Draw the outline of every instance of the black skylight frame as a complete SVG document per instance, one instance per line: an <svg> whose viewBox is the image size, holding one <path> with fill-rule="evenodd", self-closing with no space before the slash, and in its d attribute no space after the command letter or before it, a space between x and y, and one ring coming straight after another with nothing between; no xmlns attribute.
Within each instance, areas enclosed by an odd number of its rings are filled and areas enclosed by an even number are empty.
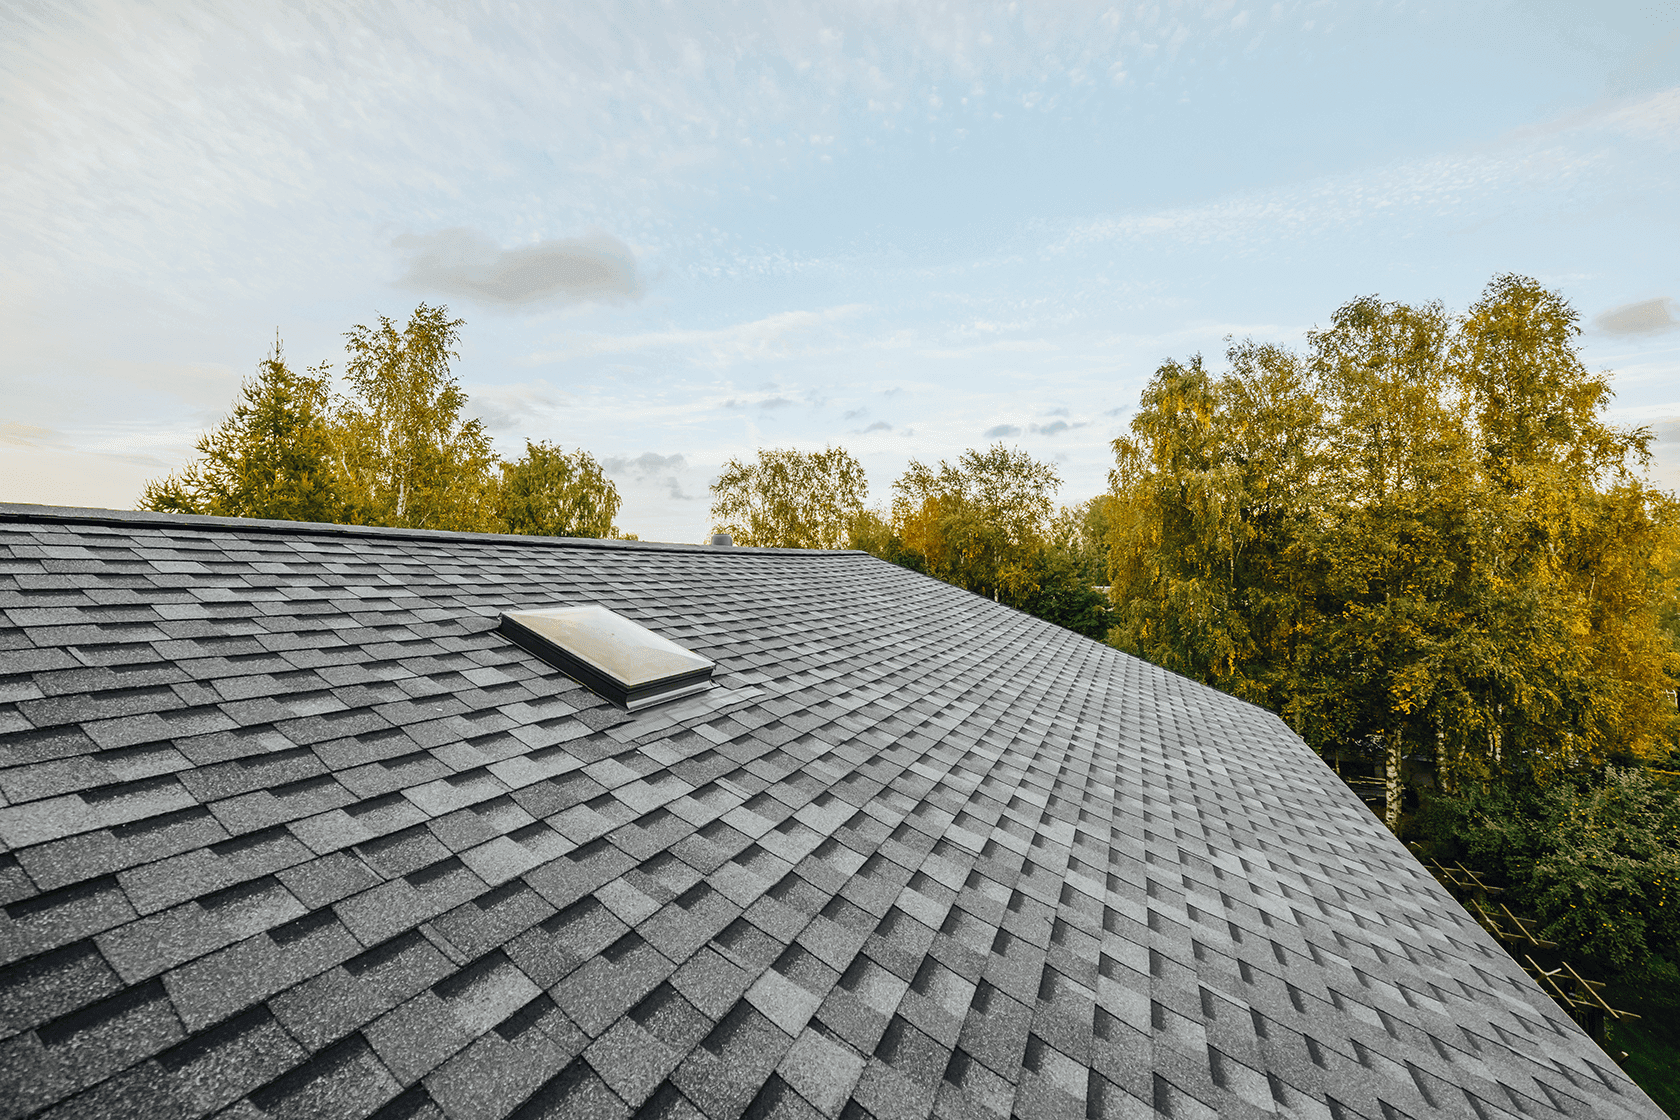
<svg viewBox="0 0 1680 1120"><path fill-rule="evenodd" d="M577 604L560 607L502 613L497 629L513 642L610 701L632 712L660 703L696 694L712 687L715 663L626 617L599 604Z"/></svg>

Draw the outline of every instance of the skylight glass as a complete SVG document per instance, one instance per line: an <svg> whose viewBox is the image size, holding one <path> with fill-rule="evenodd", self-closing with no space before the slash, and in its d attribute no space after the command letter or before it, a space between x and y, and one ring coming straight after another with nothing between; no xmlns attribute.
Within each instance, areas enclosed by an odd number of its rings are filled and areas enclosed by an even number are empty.
<svg viewBox="0 0 1680 1120"><path fill-rule="evenodd" d="M602 606L592 605L502 614L499 630L522 647L608 699L632 711L710 688L715 663Z"/></svg>

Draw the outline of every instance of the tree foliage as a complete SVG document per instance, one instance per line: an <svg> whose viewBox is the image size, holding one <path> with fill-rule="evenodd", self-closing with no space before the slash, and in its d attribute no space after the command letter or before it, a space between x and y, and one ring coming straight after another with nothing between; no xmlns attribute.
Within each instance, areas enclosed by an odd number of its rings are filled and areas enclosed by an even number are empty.
<svg viewBox="0 0 1680 1120"><path fill-rule="evenodd" d="M527 439L525 456L515 462L502 464L501 517L506 532L553 536L604 538L620 535L613 523L621 504L617 489L591 454L580 449L569 453L546 442L533 443Z"/></svg>
<svg viewBox="0 0 1680 1120"><path fill-rule="evenodd" d="M717 531L730 533L738 544L806 548L854 548L997 600L1101 640L1111 625L1107 596L1098 588L1106 570L1111 499L1106 495L1055 515L1053 497L1059 481L1053 468L1001 445L963 453L956 464L941 462L936 469L913 460L894 485L891 511L864 508L868 485L861 465L843 448L817 452L760 448L754 461L731 459L714 485L712 513Z"/></svg>
<svg viewBox="0 0 1680 1120"><path fill-rule="evenodd" d="M1118 645L1279 712L1322 749L1373 739L1383 745L1389 822L1397 827L1403 771L1413 758L1431 761L1448 788L1515 769L1542 775L1607 759L1665 755L1675 739L1673 696L1680 669L1672 633L1660 624L1674 602L1675 504L1637 478L1647 436L1606 425L1607 379L1587 372L1577 351L1575 313L1561 298L1525 277L1498 277L1465 314L1362 297L1339 309L1326 329L1310 333L1304 353L1248 341L1230 347L1231 372L1215 377L1197 360L1164 363L1146 389L1128 437L1116 441L1112 562Z"/></svg>
<svg viewBox="0 0 1680 1120"><path fill-rule="evenodd" d="M1053 467L1000 443L983 451L965 450L955 465L941 460L936 470L913 459L893 487L892 518L907 551L916 556L926 573L987 597L1013 602L1036 590L1035 569L1054 508L1052 496L1061 483Z"/></svg>
<svg viewBox="0 0 1680 1120"><path fill-rule="evenodd" d="M1281 348L1246 343L1231 349L1232 373L1216 380L1197 355L1186 366L1169 360L1146 388L1129 437L1116 441L1110 513L1110 572L1119 644L1157 663L1258 703L1275 704L1281 682L1299 655L1300 619L1310 603L1297 546L1308 507L1306 484L1317 468L1320 410L1303 361Z"/></svg>
<svg viewBox="0 0 1680 1120"><path fill-rule="evenodd" d="M299 374L287 366L278 339L272 352L259 365L255 376L245 381L231 415L197 441L198 460L176 474L147 484L139 508L159 511L298 521L333 522L343 519L347 502L333 465L335 447L329 377L323 369Z"/></svg>
<svg viewBox="0 0 1680 1120"><path fill-rule="evenodd" d="M199 457L179 473L147 484L139 508L176 512L469 531L586 536L620 535L612 524L621 503L616 489L590 454L527 441L526 454L513 464L499 461L481 421L465 416L467 398L452 370L462 321L450 318L446 308L421 304L402 326L382 315L373 328L357 325L347 335L346 396L335 395L329 367L323 364L298 375L282 359L279 342L244 387L231 415L198 441Z"/></svg>
<svg viewBox="0 0 1680 1120"><path fill-rule="evenodd" d="M341 408L342 451L340 464L354 497L358 518L368 523L415 528L493 531L498 527L496 513L497 460L481 420L461 416L467 399L451 369L462 320L449 320L447 308L420 305L401 329L388 317L380 315L374 328L358 324L346 334L348 357L345 377L356 393Z"/></svg>
<svg viewBox="0 0 1680 1120"><path fill-rule="evenodd" d="M731 458L713 485L711 513L715 531L729 533L737 544L750 546L829 549L846 547L855 521L863 511L868 486L862 466L845 449L831 447L817 453L791 449L759 449L755 462Z"/></svg>
<svg viewBox="0 0 1680 1120"><path fill-rule="evenodd" d="M1056 512L1052 498L1061 481L1051 466L999 444L984 450L967 450L954 465L943 461L935 469L913 460L895 485L890 520L875 513L855 538L858 547L1101 641L1107 635L1111 621L1107 595L1099 587L1107 567L1108 496Z"/></svg>
<svg viewBox="0 0 1680 1120"><path fill-rule="evenodd" d="M1113 621L1107 587L1100 586L1107 577L1110 496L1102 494L1078 505L1060 509L1050 522L1029 570L1028 590L1010 601L1019 609L1099 641L1106 639Z"/></svg>
<svg viewBox="0 0 1680 1120"><path fill-rule="evenodd" d="M1471 784L1457 794L1434 797L1425 804L1417 830L1430 856L1463 861L1510 892L1512 905L1539 919L1543 938L1557 942L1563 955L1604 973L1665 991L1670 1000L1680 997L1680 792L1663 786L1641 768L1610 766L1598 775L1564 777L1542 785L1526 774L1501 782Z"/></svg>

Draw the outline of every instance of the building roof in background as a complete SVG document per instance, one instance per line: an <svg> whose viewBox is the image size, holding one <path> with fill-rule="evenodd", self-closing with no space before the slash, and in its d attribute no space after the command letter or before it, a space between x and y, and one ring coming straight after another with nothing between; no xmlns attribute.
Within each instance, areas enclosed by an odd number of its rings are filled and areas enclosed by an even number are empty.
<svg viewBox="0 0 1680 1120"><path fill-rule="evenodd" d="M1276 717L1052 625L864 555L427 533L0 506L0 1117L575 1117L1051 1117L1661 1115ZM712 690L631 714L588 691L496 632L501 612L591 603L606 606L718 664Z"/></svg>

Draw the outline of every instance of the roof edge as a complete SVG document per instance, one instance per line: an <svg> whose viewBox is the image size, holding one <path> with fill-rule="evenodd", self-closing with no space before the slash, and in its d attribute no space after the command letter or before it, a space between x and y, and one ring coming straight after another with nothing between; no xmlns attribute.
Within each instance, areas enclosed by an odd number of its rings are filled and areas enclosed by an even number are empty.
<svg viewBox="0 0 1680 1120"><path fill-rule="evenodd" d="M342 536L381 539L440 540L564 548L678 552L731 553L788 556L868 555L858 550L830 550L731 546L727 548L703 544L523 535L289 521L14 503L0 503L0 523L56 523L158 528L169 527L228 532L256 532L286 535Z"/></svg>

